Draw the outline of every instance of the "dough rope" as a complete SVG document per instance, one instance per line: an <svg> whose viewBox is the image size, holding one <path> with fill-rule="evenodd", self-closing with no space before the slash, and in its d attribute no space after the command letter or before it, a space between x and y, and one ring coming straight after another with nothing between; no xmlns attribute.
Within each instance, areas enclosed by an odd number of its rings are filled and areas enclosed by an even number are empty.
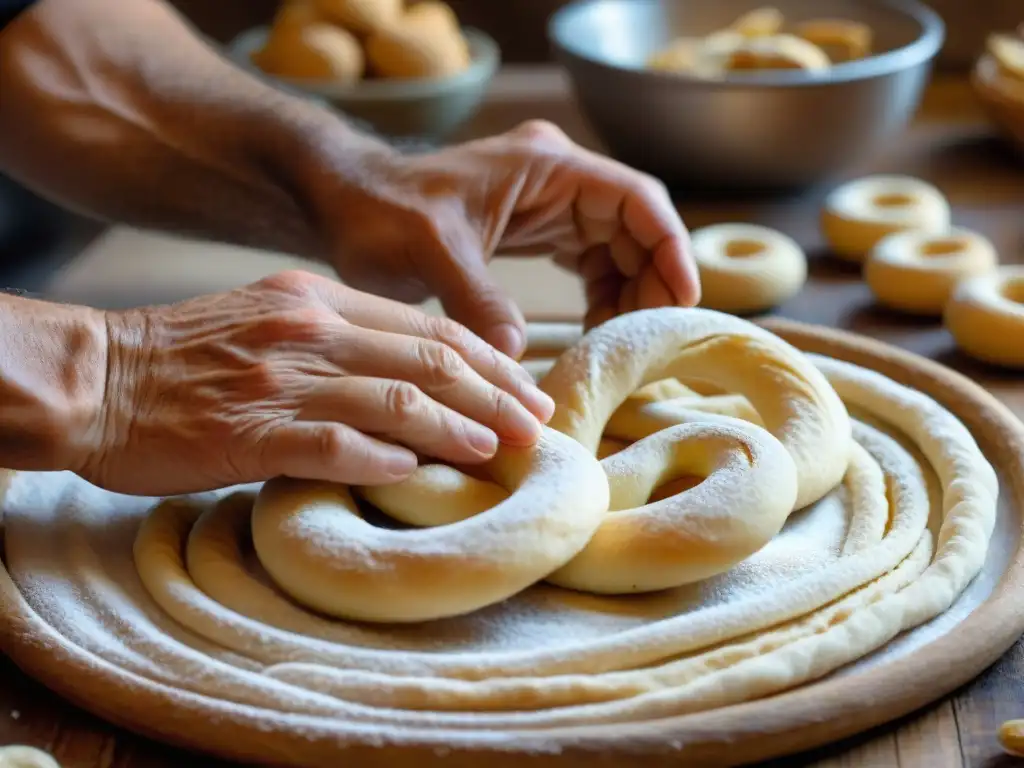
<svg viewBox="0 0 1024 768"><path fill-rule="evenodd" d="M945 309L944 323L958 345L965 353L985 362L1011 368L1024 368L1024 266L1004 266L995 271L967 279L958 285Z"/></svg>
<svg viewBox="0 0 1024 768"><path fill-rule="evenodd" d="M49 754L33 747L18 745L0 747L0 768L61 768L58 762Z"/></svg>
<svg viewBox="0 0 1024 768"><path fill-rule="evenodd" d="M520 735L528 741L549 728L636 723L748 701L816 680L885 646L892 638L947 611L982 566L995 520L998 480L965 426L933 399L870 370L803 352L745 321L705 310L656 310L605 323L564 353L544 377L544 388L558 396L550 441L576 442L582 465L608 493L590 542L613 515L617 466L636 468L636 452L698 451L714 465L697 469L704 481L672 498L696 497L730 461L762 468L755 451L776 457L793 472L793 499L780 506L783 530L727 570L671 590L617 598L568 590L544 582L468 614L421 624L380 625L334 620L291 599L269 579L252 547L255 489L152 502L106 494L80 481L17 475L6 502L6 566L41 642L124 688L162 697L172 711L229 719L233 711L270 733L300 733L303 745L288 754L297 765L333 766L339 745L352 738L399 746L413 739L482 749ZM424 471L419 482L495 488L490 509L428 510L408 522L424 528L399 535L451 532L468 523L486 521L523 486L437 467ZM733 518L746 520L746 497L735 486L713 495L741 505ZM599 462L594 456L603 439L620 450ZM705 440L722 450L706 452L690 440ZM644 460L641 474L663 472Z"/></svg>
<svg viewBox="0 0 1024 768"><path fill-rule="evenodd" d="M998 255L991 241L980 234L961 227L954 227L944 233L936 234L912 230L894 233L885 237L876 244L865 265L864 277L876 300L884 306L907 313L940 317L956 286L961 280L992 271L998 266Z"/></svg>
<svg viewBox="0 0 1024 768"><path fill-rule="evenodd" d="M875 175L848 182L836 188L826 197L821 214L821 226L824 235L835 255L846 260L862 262L881 239L893 233L908 230L919 230L931 233L942 233L950 228L951 212L949 203L939 190L926 182L908 176Z"/></svg>
<svg viewBox="0 0 1024 768"><path fill-rule="evenodd" d="M695 230L691 236L692 247L700 273L702 292L701 306L715 310L743 314L765 311L785 302L800 291L807 279L807 260L802 248L789 236L767 227L749 224L719 224Z"/></svg>

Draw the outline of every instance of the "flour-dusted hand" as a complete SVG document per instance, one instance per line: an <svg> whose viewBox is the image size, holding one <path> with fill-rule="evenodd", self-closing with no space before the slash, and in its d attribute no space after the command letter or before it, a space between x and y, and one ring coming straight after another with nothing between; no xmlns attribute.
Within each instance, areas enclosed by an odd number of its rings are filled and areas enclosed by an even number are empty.
<svg viewBox="0 0 1024 768"><path fill-rule="evenodd" d="M228 293L198 298L174 305L108 314L107 378L98 447L78 472L106 490L157 495L210 489L282 475L359 484L391 483L412 473L419 453L455 463L478 463L493 456L499 441L516 445L532 445L554 406L518 365L452 321L347 288L331 280L302 272L285 272Z"/></svg>
<svg viewBox="0 0 1024 768"><path fill-rule="evenodd" d="M347 284L405 301L419 301L436 294L449 314L511 356L519 356L525 347L524 320L516 306L485 270L495 252L510 255L551 255L559 265L579 274L585 282L588 307L587 323L590 327L618 314L638 309L695 304L699 298L699 280L685 228L663 185L653 178L576 145L559 128L542 121L530 121L505 134L414 156L381 154L363 169L367 180L358 194L339 192L333 165L330 148L320 147L299 186L333 249L333 262Z"/></svg>

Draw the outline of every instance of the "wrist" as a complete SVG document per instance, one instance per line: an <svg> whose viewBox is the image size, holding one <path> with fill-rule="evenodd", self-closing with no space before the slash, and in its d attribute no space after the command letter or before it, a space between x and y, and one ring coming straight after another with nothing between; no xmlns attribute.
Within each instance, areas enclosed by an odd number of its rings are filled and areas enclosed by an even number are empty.
<svg viewBox="0 0 1024 768"><path fill-rule="evenodd" d="M107 336L103 313L84 307L62 305L5 296L0 302L0 325L5 331L5 346L0 363L0 466L10 469L44 471L77 470L102 444L101 415L106 386Z"/></svg>

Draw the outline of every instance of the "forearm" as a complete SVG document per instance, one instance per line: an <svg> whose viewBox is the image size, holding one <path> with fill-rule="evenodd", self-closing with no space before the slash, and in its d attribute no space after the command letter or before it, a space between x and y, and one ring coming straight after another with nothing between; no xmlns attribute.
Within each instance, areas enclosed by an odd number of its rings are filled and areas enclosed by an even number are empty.
<svg viewBox="0 0 1024 768"><path fill-rule="evenodd" d="M284 94L233 66L200 40L173 10L158 0L43 0L0 34L0 166L27 185L67 206L105 220L316 257L323 247L315 224L288 184L306 173L293 166L316 163L326 141L332 144L332 161L340 153L356 188L371 157L388 151L384 145L347 128L339 118L308 101Z"/></svg>
<svg viewBox="0 0 1024 768"><path fill-rule="evenodd" d="M0 468L46 471L76 470L98 443L101 430L98 420L105 394L107 334L104 313L82 307L58 305L34 300L2 295L0 299L0 405Z"/></svg>

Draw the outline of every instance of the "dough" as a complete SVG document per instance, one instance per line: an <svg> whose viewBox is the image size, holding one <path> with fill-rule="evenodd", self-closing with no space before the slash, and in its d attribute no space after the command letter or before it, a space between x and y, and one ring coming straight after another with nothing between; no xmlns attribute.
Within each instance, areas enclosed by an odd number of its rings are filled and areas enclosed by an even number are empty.
<svg viewBox="0 0 1024 768"><path fill-rule="evenodd" d="M796 35L815 45L825 52L833 65L867 57L871 52L873 33L870 27L861 23L838 19L818 19L800 23L795 30Z"/></svg>
<svg viewBox="0 0 1024 768"><path fill-rule="evenodd" d="M959 347L966 353L984 362L1012 368L1024 368L1024 266L1003 266L997 270L965 280L957 286L945 310L944 322Z"/></svg>
<svg viewBox="0 0 1024 768"><path fill-rule="evenodd" d="M403 0L314 0L317 9L323 17L334 24L338 25L359 36L366 36L397 24L403 13Z"/></svg>
<svg viewBox="0 0 1024 768"><path fill-rule="evenodd" d="M948 201L935 187L923 181L905 176L875 175L846 183L833 190L826 198L821 215L821 224L824 235L835 255L846 260L862 261L882 238L895 232L911 229L922 230L931 233L942 233L950 228L951 211Z"/></svg>
<svg viewBox="0 0 1024 768"><path fill-rule="evenodd" d="M267 74L290 79L328 81L341 84L355 83L363 77L365 66L363 51L357 39L345 30L320 21L303 25L287 25L274 29L264 48L252 54L254 63Z"/></svg>
<svg viewBox="0 0 1024 768"><path fill-rule="evenodd" d="M721 311L744 314L768 310L795 296L807 281L807 263L805 253L793 239L784 234L766 227L750 224L719 224L698 229L692 233L691 240L701 279L702 293L701 306Z"/></svg>
<svg viewBox="0 0 1024 768"><path fill-rule="evenodd" d="M1004 749L1008 754L1019 757L1024 757L1024 719L1019 720L1013 720L1003 723L999 730L999 740Z"/></svg>
<svg viewBox="0 0 1024 768"><path fill-rule="evenodd" d="M60 764L47 753L33 747L13 745L0 747L0 768L60 768Z"/></svg>
<svg viewBox="0 0 1024 768"><path fill-rule="evenodd" d="M470 63L470 50L460 31L454 34L447 32L436 24L420 22L403 23L379 29L369 37L366 43L366 55L373 71L378 76L388 78L437 78L455 75L467 69Z"/></svg>
<svg viewBox="0 0 1024 768"><path fill-rule="evenodd" d="M739 396L717 376L718 388L687 379L723 365L710 350L735 335L750 342L732 349L736 371L760 359L764 348L787 351L772 375L774 391L802 390L809 423L830 410L822 386L855 415L839 487L789 521L772 542L723 574L677 590L620 598L589 595L540 584L484 609L453 619L399 627L333 620L298 604L276 589L251 555L253 489L154 502L104 492L70 475L18 474L5 502L6 552L0 568L0 592L15 631L0 634L12 659L102 714L248 762L278 753L297 766L329 768L342 756L384 760L415 748L457 751L469 760L510 759L507 749L554 753L577 744L580 733L609 734L613 728L651 731L651 721L770 696L828 675L946 611L980 571L992 533L998 489L995 474L964 425L936 401L894 380L850 364L797 351L747 322L702 310L651 310L629 335L619 327L633 350L601 353L597 329L560 359L549 376L581 363L580 382L560 405L576 413L595 397L591 384L608 371L613 382L651 379L643 394L620 405L667 406L674 400ZM760 385L742 399L770 430L780 407ZM746 435L760 433L739 421L698 417L681 428L730 426ZM664 371L641 364L675 343L678 351ZM798 430L775 439L784 445L802 441ZM893 367L911 380L914 369ZM494 509L470 519L486 522Z"/></svg>
<svg viewBox="0 0 1024 768"><path fill-rule="evenodd" d="M725 46L713 51L705 50L700 64L729 72L752 70L796 69L811 72L821 72L829 69L831 64L826 54L814 44L795 35L780 34L771 36L745 37L737 41L735 45Z"/></svg>
<svg viewBox="0 0 1024 768"><path fill-rule="evenodd" d="M412 532L393 532L364 523L346 487L278 479L263 486L253 511L252 537L260 562L277 584L298 601L326 614L367 621L416 622L467 613L505 599L540 580L581 551L596 532L609 505L609 484L593 453L549 428L531 451L503 446L486 467L491 479L511 494L485 516L469 517L454 525ZM452 487L443 484L419 502L423 504L449 503ZM140 568L152 568L152 563L141 557ZM472 487L456 485L456 492L473 491ZM411 481L416 493L420 474Z"/></svg>
<svg viewBox="0 0 1024 768"><path fill-rule="evenodd" d="M958 282L969 277L990 272L998 266L998 255L991 241L979 233L960 227L954 227L940 235L911 230L891 234L879 241L870 254L864 269L865 280L879 303L890 308L913 314L940 316Z"/></svg>

